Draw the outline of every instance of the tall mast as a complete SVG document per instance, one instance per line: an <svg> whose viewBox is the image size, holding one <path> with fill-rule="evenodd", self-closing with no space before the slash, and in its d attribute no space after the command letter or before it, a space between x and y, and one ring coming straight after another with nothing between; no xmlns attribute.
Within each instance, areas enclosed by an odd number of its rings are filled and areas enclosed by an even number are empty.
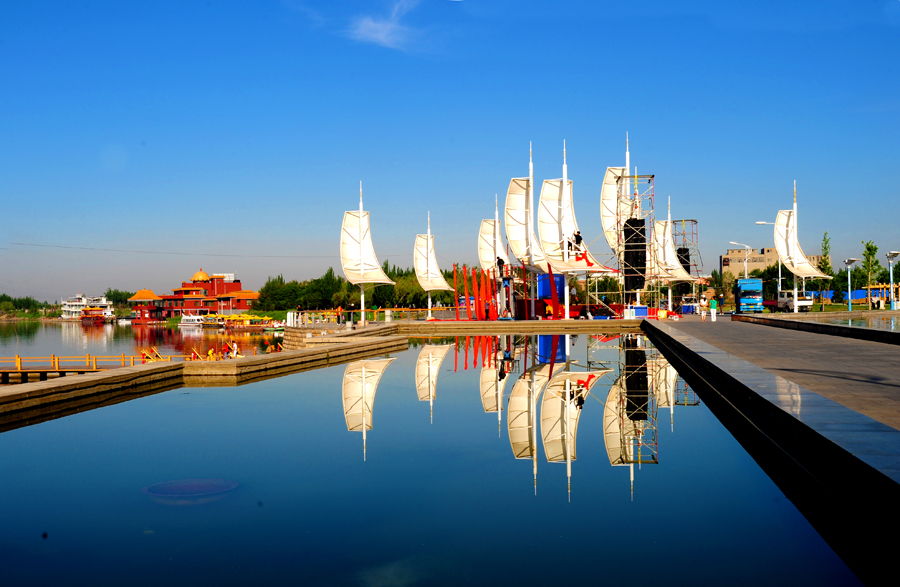
<svg viewBox="0 0 900 587"><path fill-rule="evenodd" d="M532 147L531 141L529 144L529 171L528 192L526 195L526 222L527 226L526 233L526 242L529 258L529 265L534 268L533 239L533 174ZM531 294L530 307L532 319L535 319L535 285L536 275L533 274L531 284Z"/></svg>
<svg viewBox="0 0 900 587"><path fill-rule="evenodd" d="M630 158L629 145L629 141L628 132L626 132L626 151L625 158L626 176L631 176ZM626 194L630 196L630 177L626 181Z"/></svg>
<svg viewBox="0 0 900 587"><path fill-rule="evenodd" d="M562 233L562 224L564 205L570 198L568 183L565 139L563 154L564 158L563 167L563 183L562 198L559 203L558 218L560 229L560 233ZM570 303L570 298L568 280L568 274L563 271L564 281L564 299L565 315L564 319L569 319ZM570 235L560 234L561 238L561 245L563 248L563 259L567 264L569 261L568 246ZM569 340L567 335L566 340L566 352L568 357L569 349Z"/></svg>
<svg viewBox="0 0 900 587"><path fill-rule="evenodd" d="M431 279L430 266L431 241L430 224L430 211L428 211L428 218L426 242L426 279ZM432 314L431 310L432 306L431 292L430 289L427 293L427 305L428 311L427 316L428 320L432 318Z"/></svg>
<svg viewBox="0 0 900 587"><path fill-rule="evenodd" d="M362 364L362 375L361 379L362 385L362 412L363 416L362 421L362 427L364 451L364 462L366 459L366 430L367 426L366 413L366 378L365 363Z"/></svg>
<svg viewBox="0 0 900 587"><path fill-rule="evenodd" d="M360 271L362 276L364 276L365 270L363 256L363 204L362 183L360 180L360 193L359 216L359 235L358 239L359 245ZM360 306L361 314L359 324L365 326L365 283L360 284L361 299ZM364 432L364 445L365 443L365 430Z"/></svg>
<svg viewBox="0 0 900 587"><path fill-rule="evenodd" d="M672 238L671 210L671 198L669 195L668 200L668 208L667 221L668 221L666 226L667 234L665 235L664 244L668 242L668 239ZM668 289L668 309L671 313L672 310L673 299L672 291L673 283L670 279Z"/></svg>
<svg viewBox="0 0 900 587"><path fill-rule="evenodd" d="M797 210L796 181L794 179L793 200L793 222L792 233L790 236L789 243L794 240L798 240L797 235L798 235ZM793 312L798 314L798 292L796 275L794 276L793 283ZM792 261L797 254L797 253L792 247L790 253ZM796 261L792 264L796 267Z"/></svg>

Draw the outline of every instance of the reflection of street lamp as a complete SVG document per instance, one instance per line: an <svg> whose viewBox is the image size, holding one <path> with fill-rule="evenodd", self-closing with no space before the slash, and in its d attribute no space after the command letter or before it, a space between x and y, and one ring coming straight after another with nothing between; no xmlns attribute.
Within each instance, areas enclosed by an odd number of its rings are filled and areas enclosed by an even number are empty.
<svg viewBox="0 0 900 587"><path fill-rule="evenodd" d="M751 249L748 245L735 242L731 241L729 244L741 246L745 247L744 271L744 275L745 279L748 278L747 265L749 255Z"/></svg>
<svg viewBox="0 0 900 587"><path fill-rule="evenodd" d="M896 251L891 251L885 254L889 262L890 288L890 292L889 296L890 302L890 310L896 310L897 303L895 298L893 282L893 276L892 265L893 261L900 253L900 252Z"/></svg>
<svg viewBox="0 0 900 587"><path fill-rule="evenodd" d="M781 290L782 277L781 270L781 261L779 256L778 265L778 284L777 288L778 292L776 294L776 303L778 298L778 294ZM754 224L761 225L775 225L775 223L770 223L762 221L758 221Z"/></svg>
<svg viewBox="0 0 900 587"><path fill-rule="evenodd" d="M856 262L861 260L857 258L851 258L844 261L847 268L848 282L848 311L852 311L852 295L850 274L852 265Z"/></svg>

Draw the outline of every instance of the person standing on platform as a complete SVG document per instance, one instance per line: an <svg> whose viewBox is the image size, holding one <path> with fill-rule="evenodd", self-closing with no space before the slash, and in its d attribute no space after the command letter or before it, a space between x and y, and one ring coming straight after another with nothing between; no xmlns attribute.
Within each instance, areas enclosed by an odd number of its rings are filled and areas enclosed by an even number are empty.
<svg viewBox="0 0 900 587"><path fill-rule="evenodd" d="M716 323L716 318L718 302L714 296L710 301L710 309L711 321Z"/></svg>
<svg viewBox="0 0 900 587"><path fill-rule="evenodd" d="M706 323L706 318L708 307L708 302L704 293L700 299L700 303L701 321Z"/></svg>

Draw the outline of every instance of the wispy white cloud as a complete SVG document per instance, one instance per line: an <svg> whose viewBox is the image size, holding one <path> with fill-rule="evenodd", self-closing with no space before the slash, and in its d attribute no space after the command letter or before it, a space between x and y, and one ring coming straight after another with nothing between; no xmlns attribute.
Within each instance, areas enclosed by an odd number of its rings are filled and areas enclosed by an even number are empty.
<svg viewBox="0 0 900 587"><path fill-rule="evenodd" d="M350 38L363 42L373 43L395 49L402 49L408 47L409 43L414 40L419 33L418 29L402 24L401 21L405 15L418 5L419 0L395 0L389 16L385 17L361 16L353 19L347 33Z"/></svg>
<svg viewBox="0 0 900 587"><path fill-rule="evenodd" d="M326 20L324 16L318 11L310 6L303 0L281 0L282 4L286 7L290 9L304 13L315 26L321 26L325 24Z"/></svg>

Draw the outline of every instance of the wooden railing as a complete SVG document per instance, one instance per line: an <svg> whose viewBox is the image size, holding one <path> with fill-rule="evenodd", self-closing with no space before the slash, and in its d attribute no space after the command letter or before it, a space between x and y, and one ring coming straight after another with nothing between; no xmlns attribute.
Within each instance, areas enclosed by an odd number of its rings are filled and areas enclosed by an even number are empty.
<svg viewBox="0 0 900 587"><path fill-rule="evenodd" d="M13 371L53 370L58 371L69 369L74 370L78 369L99 370L117 367L133 366L149 362L168 362L180 360L187 361L192 360L190 355L148 355L92 355L88 354L81 356L60 356L52 355L48 357L24 357L17 355L13 357L0 357L0 370Z"/></svg>

